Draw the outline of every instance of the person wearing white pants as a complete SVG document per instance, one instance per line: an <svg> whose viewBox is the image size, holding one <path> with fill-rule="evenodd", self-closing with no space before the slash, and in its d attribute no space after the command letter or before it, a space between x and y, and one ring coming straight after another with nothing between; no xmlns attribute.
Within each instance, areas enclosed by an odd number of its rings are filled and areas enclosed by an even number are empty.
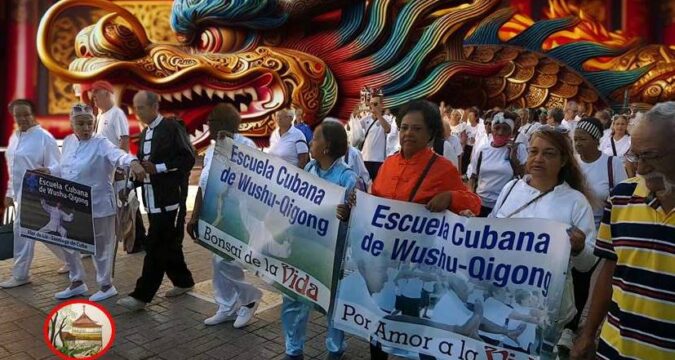
<svg viewBox="0 0 675 360"><path fill-rule="evenodd" d="M94 114L88 105L77 104L72 107L70 118L74 134L64 139L62 159L59 165L39 170L91 187L92 191L92 207L96 255L93 258L96 271L96 280L101 289L88 299L92 301L101 301L118 294L112 283L112 272L115 256L115 231L116 201L112 183L114 171L118 167L131 167L134 178L144 178L145 171L136 158L115 146L106 138L100 135L93 135ZM70 271L71 286L55 294L56 299L65 299L86 293L88 289L83 280L84 271L78 250L65 250L66 258Z"/></svg>
<svg viewBox="0 0 675 360"><path fill-rule="evenodd" d="M213 259L213 284L215 300L219 307L215 315L203 321L207 325L214 325L229 321L234 321L234 328L241 328L250 322L262 296L262 292L246 280L243 269L236 263L214 254ZM231 104L218 104L210 114L208 118L210 134L212 141L204 157L203 168L199 182L199 186L191 218L187 225L187 231L194 241L198 238L198 229L197 225L202 203L202 195L207 183L215 146L212 140L221 139L225 136L232 137L235 143L255 148L255 142L241 135L236 133L240 123L240 117L237 111ZM221 209L223 204L219 204Z"/></svg>
<svg viewBox="0 0 675 360"><path fill-rule="evenodd" d="M9 111L14 118L18 128L10 137L8 148L5 154L8 167L8 183L4 203L4 208L15 207L17 216L14 222L14 247L13 251L14 265L12 269L12 276L7 280L0 283L0 288L12 288L30 283L29 269L33 259L35 241L20 237L20 220L18 215L20 211L21 188L24 175L26 171L58 164L60 157L60 152L53 136L39 125L34 118L34 106L29 100L19 99L10 103ZM61 247L44 244L60 259L65 260Z"/></svg>

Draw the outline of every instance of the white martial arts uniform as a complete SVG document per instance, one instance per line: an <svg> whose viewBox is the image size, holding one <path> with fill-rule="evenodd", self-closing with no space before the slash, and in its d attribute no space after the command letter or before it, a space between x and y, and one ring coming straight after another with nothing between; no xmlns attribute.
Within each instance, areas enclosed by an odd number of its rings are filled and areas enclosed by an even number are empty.
<svg viewBox="0 0 675 360"><path fill-rule="evenodd" d="M27 170L50 167L58 163L61 156L55 140L52 135L38 125L36 125L24 132L16 130L10 137L8 147L5 155L8 167L8 182L6 197L13 198L16 208L16 218L14 222L14 266L12 272L13 277L18 280L26 280L29 276L29 270L34 254L35 241L20 237L20 204L23 176ZM57 257L63 261L65 257L60 247L44 243Z"/></svg>
<svg viewBox="0 0 675 360"><path fill-rule="evenodd" d="M115 194L113 188L113 173L116 167L127 167L137 158L114 146L107 138L100 135L95 135L87 141L81 141L74 135L70 135L63 142L63 154L60 165L50 169L52 173L67 180L90 186L92 190L92 209L94 221L94 234L96 253L93 257L96 271L96 281L101 288L112 285L112 274L115 256L115 225L116 207ZM84 270L79 251L64 249L66 256L66 260L70 268L71 281L83 280Z"/></svg>
<svg viewBox="0 0 675 360"><path fill-rule="evenodd" d="M257 288L246 280L243 270L238 263L224 259L214 253L212 262L213 266L213 280L214 298L219 307L217 312L227 314L236 314L239 308L259 300L262 296L262 292ZM205 191L215 147L212 143L207 150L204 158L203 169L199 181L199 186L202 190L203 196ZM239 134L235 134L233 138L235 143L245 145L256 148L255 142Z"/></svg>

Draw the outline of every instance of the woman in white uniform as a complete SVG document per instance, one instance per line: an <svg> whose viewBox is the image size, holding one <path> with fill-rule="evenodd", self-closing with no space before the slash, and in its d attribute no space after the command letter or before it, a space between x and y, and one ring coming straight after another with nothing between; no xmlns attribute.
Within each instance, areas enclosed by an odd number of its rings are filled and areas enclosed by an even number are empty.
<svg viewBox="0 0 675 360"><path fill-rule="evenodd" d="M631 139L627 130L628 128L628 118L623 115L618 115L614 117L612 124L611 136L604 138L602 143L600 145L600 150L604 153L611 156L617 156L623 159L624 155L629 151L631 144Z"/></svg>
<svg viewBox="0 0 675 360"><path fill-rule="evenodd" d="M524 144L515 143L511 140L515 125L516 114L509 112L500 112L494 116L492 122L493 140L478 150L475 157L471 159L470 173L466 174L470 177L471 183L470 188L475 189L476 194L481 197L481 210L480 217L488 217L504 185L514 178L521 177L524 171L524 165L527 159L527 150Z"/></svg>
<svg viewBox="0 0 675 360"><path fill-rule="evenodd" d="M145 178L145 171L136 158L115 146L107 139L101 135L94 135L94 117L92 107L82 104L72 106L70 117L73 134L64 139L63 154L60 164L41 170L71 181L90 186L92 191L92 208L96 254L92 257L96 271L96 281L101 289L88 299L98 302L118 294L112 283L112 273L115 256L115 235L116 199L113 188L113 175L116 167L131 168L133 178L140 179ZM89 290L83 280L85 272L78 250L64 249L70 272L71 285L64 290L55 294L55 299L65 299L84 294Z"/></svg>
<svg viewBox="0 0 675 360"><path fill-rule="evenodd" d="M27 170L33 170L58 164L61 155L55 140L52 135L41 127L36 121L34 115L34 106L29 100L19 99L12 101L9 105L9 111L14 118L18 129L10 136L8 148L5 154L8 170L8 183L4 203L5 208L16 206L16 214L20 213L21 188L24 174ZM20 220L18 215L14 222L14 264L11 277L0 284L0 288L12 288L30 283L29 270L34 254L35 241L20 237ZM45 244L61 261L65 260L61 247Z"/></svg>
<svg viewBox="0 0 675 360"><path fill-rule="evenodd" d="M584 177L574 156L569 136L563 131L543 127L533 134L529 144L525 178L510 181L503 189L490 216L498 218L540 218L558 221L569 225L568 233L571 250L569 267L581 272L587 272L595 265L597 258L593 253L596 231L593 219L593 211L588 199L592 198L587 191ZM576 316L575 301L564 301L573 298L574 289L570 270L568 270L560 316L557 320L557 329L561 329ZM563 337L557 346L570 348L572 338ZM546 351L552 351L552 344L548 344Z"/></svg>

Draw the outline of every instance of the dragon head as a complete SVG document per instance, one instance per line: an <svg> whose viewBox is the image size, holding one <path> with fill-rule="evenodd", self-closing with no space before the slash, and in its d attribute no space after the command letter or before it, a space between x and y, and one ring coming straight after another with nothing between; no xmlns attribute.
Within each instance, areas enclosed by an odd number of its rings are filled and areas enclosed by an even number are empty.
<svg viewBox="0 0 675 360"><path fill-rule="evenodd" d="M56 3L43 17L38 32L38 52L42 61L50 71L71 82L85 85L104 78L117 87L117 104L130 104L134 93L140 90L150 90L162 95L162 112L173 112L185 120L196 146L201 147L208 142L208 131L204 123L208 112L219 102L232 103L242 114L242 133L256 137L267 137L273 128L271 118L275 111L288 106L301 107L310 126L329 114L345 119L358 102L360 89L364 86L384 88L386 107L396 107L413 98L440 96L450 78L459 74L486 76L499 71L504 64L480 64L465 60L461 42L466 32L497 4L498 0L453 1L415 0L330 1L232 0L215 1L197 0L174 0L170 22L178 41L171 44L154 43L149 40L141 23L128 11L113 2L102 0L79 1L65 0ZM55 19L68 9L77 6L95 7L109 12L95 23L81 30L74 42L76 57L66 68L54 61L49 51L46 33Z"/></svg>

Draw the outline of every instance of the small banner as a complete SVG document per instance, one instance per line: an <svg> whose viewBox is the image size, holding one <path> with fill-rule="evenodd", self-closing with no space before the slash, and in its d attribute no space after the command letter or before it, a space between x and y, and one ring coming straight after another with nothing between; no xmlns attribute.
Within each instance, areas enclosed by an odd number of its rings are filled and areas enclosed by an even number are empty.
<svg viewBox="0 0 675 360"><path fill-rule="evenodd" d="M544 343L549 344L555 339L556 327L569 259L570 247L565 224L539 219L490 219L461 217L450 212L431 213L421 205L380 198L357 191L357 204L352 210L347 243L345 272L338 285L333 318L336 327L366 339L390 352L408 357L412 354L425 354L418 358L455 359L459 360L538 359Z"/></svg>
<svg viewBox="0 0 675 360"><path fill-rule="evenodd" d="M92 209L91 187L52 176L32 171L27 171L23 179L19 212L20 236L25 238L44 242L90 254L95 254L95 248Z"/></svg>
<svg viewBox="0 0 675 360"><path fill-rule="evenodd" d="M344 202L345 189L314 176L280 159L244 145L236 144L228 138L216 145L203 200L198 228L200 243L221 256L234 259L262 277L273 281L278 288L288 295L309 300L320 309L328 310L336 278L334 267L340 221L336 217L337 205Z"/></svg>

